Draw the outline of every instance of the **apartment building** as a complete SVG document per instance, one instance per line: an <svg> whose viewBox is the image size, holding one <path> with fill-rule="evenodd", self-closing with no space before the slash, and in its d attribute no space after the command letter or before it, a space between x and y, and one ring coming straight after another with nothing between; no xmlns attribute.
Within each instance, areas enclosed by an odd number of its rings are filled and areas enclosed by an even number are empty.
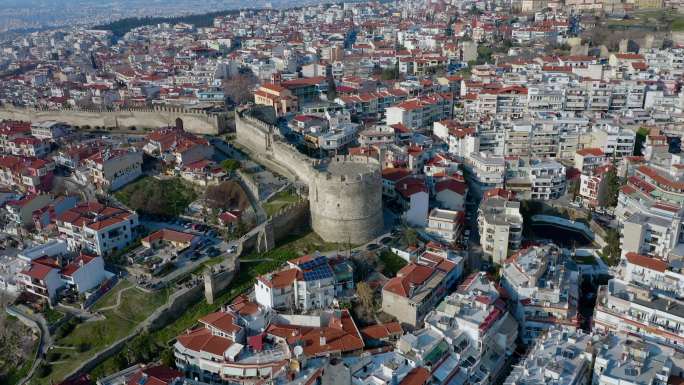
<svg viewBox="0 0 684 385"><path fill-rule="evenodd" d="M480 196L486 191L493 188L503 188L506 165L503 157L492 155L489 153L481 152L468 154L464 163L466 181L467 179L472 192Z"/></svg>
<svg viewBox="0 0 684 385"><path fill-rule="evenodd" d="M465 216L463 211L456 211L434 208L430 212L425 230L429 235L442 242L452 244L456 242L460 236L462 231Z"/></svg>
<svg viewBox="0 0 684 385"><path fill-rule="evenodd" d="M71 127L65 123L53 121L44 121L42 122L36 122L31 125L31 135L36 138L46 140L53 141L68 135Z"/></svg>
<svg viewBox="0 0 684 385"><path fill-rule="evenodd" d="M52 188L55 164L51 161L36 158L22 157L8 155L6 156L0 156L0 184L8 186L13 186L22 191L33 194L50 191Z"/></svg>
<svg viewBox="0 0 684 385"><path fill-rule="evenodd" d="M39 139L34 137L20 137L8 141L3 148L4 153L25 157L44 158L49 153L51 148L50 143L46 140Z"/></svg>
<svg viewBox="0 0 684 385"><path fill-rule="evenodd" d="M203 160L212 158L213 152L213 148L206 139L187 132L178 127L168 127L156 130L147 136L147 142L143 148L144 152L151 156L159 158L163 161L171 164L175 164L179 169L186 165Z"/></svg>
<svg viewBox="0 0 684 385"><path fill-rule="evenodd" d="M595 124L588 136L589 140L585 147L598 148L603 152L608 159L614 158L621 158L633 155L636 134L632 130L611 124Z"/></svg>
<svg viewBox="0 0 684 385"><path fill-rule="evenodd" d="M70 250L80 250L100 256L107 256L122 250L134 243L136 229L138 225L138 217L136 213L113 207L109 207L96 202L79 203L72 209L66 211L57 217L56 222L57 228L61 238L66 240Z"/></svg>
<svg viewBox="0 0 684 385"><path fill-rule="evenodd" d="M442 364L437 366L439 372L446 372L444 376L448 378L449 368L468 373L462 376L472 381L467 383L481 383L476 379L490 380L499 376L507 360L512 354L518 332L517 322L507 309L505 301L500 297L500 287L483 272L476 272L465 279L455 292L447 296L426 318L426 327L431 331L440 333L449 344L453 353L445 357Z"/></svg>
<svg viewBox="0 0 684 385"><path fill-rule="evenodd" d="M589 174L596 168L605 164L607 160L604 152L599 148L582 148L584 149L577 150L574 157L574 167L579 170L583 174Z"/></svg>
<svg viewBox="0 0 684 385"><path fill-rule="evenodd" d="M299 108L298 98L289 90L280 85L271 83L267 83L261 85L254 93L254 100L255 104L268 106L274 108L276 116L283 116L289 114L296 113Z"/></svg>
<svg viewBox="0 0 684 385"><path fill-rule="evenodd" d="M385 284L382 290L382 311L395 317L401 322L414 326L422 324L423 319L445 295L462 273L462 257L455 261L429 254L428 258L420 258L404 267L391 279Z"/></svg>
<svg viewBox="0 0 684 385"><path fill-rule="evenodd" d="M520 203L500 196L492 196L484 199L481 203L478 212L478 226L480 234L480 242L484 255L497 265L502 265L510 253L520 248L522 239L523 219L520 213Z"/></svg>
<svg viewBox="0 0 684 385"><path fill-rule="evenodd" d="M547 334L537 340L522 361L515 365L510 373L503 383L504 385L537 384L578 385L590 383L592 376L592 365L594 358L592 343L592 336L584 333L580 330L570 332L559 328L548 329Z"/></svg>
<svg viewBox="0 0 684 385"><path fill-rule="evenodd" d="M550 328L559 327L572 331L579 327L579 318L578 307L580 278L579 273L568 264L570 257L563 254L563 250L552 244L542 246L533 246L516 253L505 261L502 266L502 286L506 289L515 305L515 316L521 326L521 339L527 343L533 341Z"/></svg>
<svg viewBox="0 0 684 385"><path fill-rule="evenodd" d="M414 99L409 99L386 109L386 124L390 125L401 124L412 130L431 128L434 122L452 118L453 112L453 99L451 94L433 94Z"/></svg>
<svg viewBox="0 0 684 385"><path fill-rule="evenodd" d="M142 174L142 169L143 157L142 152L134 149L103 149L83 160L84 169L83 176L88 183L92 183L99 191L114 191L119 189L139 178Z"/></svg>
<svg viewBox="0 0 684 385"><path fill-rule="evenodd" d="M671 347L681 352L684 341L684 306L679 299L684 289L684 276L664 260L631 252L626 254L620 263L617 275L605 285L599 288L593 320L595 329L601 331L622 332L640 336L648 341Z"/></svg>
<svg viewBox="0 0 684 385"><path fill-rule="evenodd" d="M600 207L605 205L604 198L606 195L607 181L606 174L614 168L610 163L593 169L590 173L580 175L580 182L579 195L585 204L591 207Z"/></svg>
<svg viewBox="0 0 684 385"><path fill-rule="evenodd" d="M505 188L513 192L522 199L545 200L556 199L560 197L565 193L566 187L566 171L564 166L556 161L548 159L511 157L506 160L506 169Z"/></svg>
<svg viewBox="0 0 684 385"><path fill-rule="evenodd" d="M325 309L331 307L335 300L354 288L353 281L349 278L354 275L348 261L342 258L331 259L321 255L307 255L288 261L286 269L258 277L255 286L255 294L257 303L267 309L296 309L302 311L309 311L315 309Z"/></svg>
<svg viewBox="0 0 684 385"><path fill-rule="evenodd" d="M673 360L675 353L673 349L656 344L650 343L634 335L633 334L610 334L600 340L602 348L596 352L591 384L598 385L629 384L667 384L675 382L681 378L674 376L675 364Z"/></svg>

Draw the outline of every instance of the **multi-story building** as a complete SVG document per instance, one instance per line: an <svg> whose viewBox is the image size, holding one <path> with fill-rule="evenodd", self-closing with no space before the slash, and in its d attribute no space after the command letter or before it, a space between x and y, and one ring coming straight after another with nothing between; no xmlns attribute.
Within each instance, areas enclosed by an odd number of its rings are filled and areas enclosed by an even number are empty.
<svg viewBox="0 0 684 385"><path fill-rule="evenodd" d="M479 207L478 220L478 224L480 236L480 242L484 255L489 258L497 265L501 265L511 252L519 249L522 241L523 219L520 213L520 203L497 195L483 200Z"/></svg>
<svg viewBox="0 0 684 385"><path fill-rule="evenodd" d="M570 332L559 328L552 328L544 336L537 340L522 361L515 366L503 383L505 385L538 384L580 385L589 383L592 376L591 368L594 357L592 349L592 336L584 333L580 330Z"/></svg>
<svg viewBox="0 0 684 385"><path fill-rule="evenodd" d="M592 378L592 384L597 385L632 384L666 384L673 383L678 378L673 375L674 364L673 359L675 352L670 348L647 342L633 335L625 334L610 334L600 340L601 348L596 353Z"/></svg>
<svg viewBox="0 0 684 385"><path fill-rule="evenodd" d="M102 191L112 191L120 189L129 183L139 178L142 174L142 168L143 158L142 151L121 149L104 149L90 156L83 161L85 169L85 179Z"/></svg>
<svg viewBox="0 0 684 385"><path fill-rule="evenodd" d="M31 135L37 139L41 139L53 141L68 135L70 130L70 126L64 123L53 121L45 121L31 124Z"/></svg>
<svg viewBox="0 0 684 385"><path fill-rule="evenodd" d="M79 204L72 209L66 211L56 218L56 224L61 238L66 240L70 249L93 253L99 256L107 256L122 250L134 243L138 224L138 217L136 213L113 207L108 207L96 202L87 202Z"/></svg>
<svg viewBox="0 0 684 385"><path fill-rule="evenodd" d="M453 112L453 99L451 94L434 94L433 95L407 100L386 109L386 122L388 125L401 124L412 130L417 130L425 128L432 127L433 123L439 121L452 118Z"/></svg>
<svg viewBox="0 0 684 385"><path fill-rule="evenodd" d="M599 148L584 148L576 151L574 158L574 167L579 170L583 174L589 174L597 167L604 165L606 162L606 158L604 152Z"/></svg>
<svg viewBox="0 0 684 385"><path fill-rule="evenodd" d="M504 177L506 169L505 161L503 157L492 155L488 153L481 152L479 153L472 153L467 156L464 163L466 173L465 174L471 189L475 195L480 196L487 190L494 188L502 188L504 184Z"/></svg>
<svg viewBox="0 0 684 385"><path fill-rule="evenodd" d="M0 156L0 184L11 186L32 194L50 191L52 188L55 164L51 161L40 159L9 155L7 156Z"/></svg>
<svg viewBox="0 0 684 385"><path fill-rule="evenodd" d="M684 344L684 306L679 299L684 291L684 276L663 260L630 252L621 260L616 276L605 285L599 288L593 320L595 329L601 331L622 332L638 335L649 341L668 346L681 351Z"/></svg>
<svg viewBox="0 0 684 385"><path fill-rule="evenodd" d="M566 185L566 171L564 166L558 162L549 159L527 158L521 158L513 157L506 160L506 174L505 185L506 189L513 192L522 199L545 200L556 199L560 197L565 193Z"/></svg>
<svg viewBox="0 0 684 385"><path fill-rule="evenodd" d="M426 318L426 328L441 333L458 359L448 355L444 365L439 367L439 372L454 367L468 372L464 377L473 380L467 383L480 383L475 379L480 378L486 381L499 377L507 360L513 353L518 331L518 324L508 310L505 302L500 295L500 287L483 272L477 272L466 278L456 291L445 298Z"/></svg>
<svg viewBox="0 0 684 385"><path fill-rule="evenodd" d="M266 308L308 311L312 309L325 309L330 307L335 299L335 275L326 256L304 256L287 262L288 268L277 272L259 276L255 285L255 294L257 303Z"/></svg>
<svg viewBox="0 0 684 385"><path fill-rule="evenodd" d="M3 152L18 156L40 158L44 158L49 153L51 148L50 143L46 140L39 139L34 137L18 137L7 142Z"/></svg>
<svg viewBox="0 0 684 385"><path fill-rule="evenodd" d="M607 181L606 174L614 168L611 164L607 164L593 169L593 170L586 174L584 173L580 175L580 183L579 196L582 198L583 202L589 206L594 207L604 206L606 203L604 198L606 195Z"/></svg>
<svg viewBox="0 0 684 385"><path fill-rule="evenodd" d="M410 263L400 270L395 277L389 280L382 289L382 310L386 313L396 317L400 322L415 326L420 325L424 318L445 295L462 273L463 258L451 259L431 254Z"/></svg>
<svg viewBox="0 0 684 385"><path fill-rule="evenodd" d="M299 107L298 98L289 90L277 84L262 84L254 93L254 100L255 104L273 107L277 116L281 116L298 112Z"/></svg>
<svg viewBox="0 0 684 385"><path fill-rule="evenodd" d="M560 327L573 331L579 326L579 316L578 309L580 278L578 271L572 269L568 263L570 257L563 254L563 250L552 244L544 246L535 246L519 251L504 262L502 266L502 285L507 290L515 304L515 315L521 327L521 337L523 341L528 342L532 341L549 329L555 327Z"/></svg>
<svg viewBox="0 0 684 385"><path fill-rule="evenodd" d="M460 235L462 230L464 219L464 211L455 211L435 208L430 211L427 227L424 230L431 236L442 242L448 243L452 243L456 242Z"/></svg>
<svg viewBox="0 0 684 385"><path fill-rule="evenodd" d="M179 168L198 161L211 158L213 154L213 148L206 139L197 136L193 134L189 133L178 127L168 127L156 130L147 136L147 142L143 148L143 151L152 156L160 158L165 162L174 164Z"/></svg>
<svg viewBox="0 0 684 385"><path fill-rule="evenodd" d="M599 148L605 154L608 159L613 158L622 158L626 156L632 156L634 149L636 135L635 131L612 124L597 124L592 127L592 130L588 137L589 141L586 145L591 148Z"/></svg>

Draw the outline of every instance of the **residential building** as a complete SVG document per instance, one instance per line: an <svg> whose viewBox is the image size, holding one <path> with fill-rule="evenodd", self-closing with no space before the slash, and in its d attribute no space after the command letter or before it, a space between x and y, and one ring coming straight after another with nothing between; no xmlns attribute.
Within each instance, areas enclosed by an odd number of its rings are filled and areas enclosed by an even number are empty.
<svg viewBox="0 0 684 385"><path fill-rule="evenodd" d="M105 149L94 154L83 160L88 182L92 183L96 188L102 191L115 191L127 185L142 176L142 168L143 158L142 151L121 149Z"/></svg>
<svg viewBox="0 0 684 385"><path fill-rule="evenodd" d="M579 327L579 313L578 306L579 296L580 276L569 256L565 255L563 250L552 244L542 246L533 246L516 253L505 261L502 266L502 286L506 289L515 305L515 315L520 325L521 331L520 336L524 342L529 343L552 327L560 327L573 332Z"/></svg>
<svg viewBox="0 0 684 385"><path fill-rule="evenodd" d="M107 256L122 250L133 244L138 225L138 217L136 213L113 207L109 207L96 202L79 203L72 209L66 211L57 217L56 224L61 238L66 240L71 250L80 250L102 256Z"/></svg>
<svg viewBox="0 0 684 385"><path fill-rule="evenodd" d="M442 242L452 244L457 241L461 234L465 217L463 211L456 211L434 208L430 212L425 230L429 235Z"/></svg>
<svg viewBox="0 0 684 385"><path fill-rule="evenodd" d="M478 213L478 226L480 234L480 242L484 255L492 260L492 262L501 266L510 253L520 248L522 239L523 219L520 213L520 203L497 195L485 199L481 202Z"/></svg>
<svg viewBox="0 0 684 385"><path fill-rule="evenodd" d="M67 135L70 130L70 126L66 124L61 122L51 121L44 121L31 124L31 135L38 139L43 139L47 140L52 141L59 139Z"/></svg>

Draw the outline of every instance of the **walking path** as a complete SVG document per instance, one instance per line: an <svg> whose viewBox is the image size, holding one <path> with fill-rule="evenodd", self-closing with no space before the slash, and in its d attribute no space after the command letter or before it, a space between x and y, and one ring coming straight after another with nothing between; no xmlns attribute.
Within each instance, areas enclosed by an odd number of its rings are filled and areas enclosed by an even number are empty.
<svg viewBox="0 0 684 385"><path fill-rule="evenodd" d="M133 288L135 288L135 286L130 286L121 290L117 293L116 303L113 305L108 306L98 309L99 312L115 309L119 307L121 303L122 294L127 291Z"/></svg>

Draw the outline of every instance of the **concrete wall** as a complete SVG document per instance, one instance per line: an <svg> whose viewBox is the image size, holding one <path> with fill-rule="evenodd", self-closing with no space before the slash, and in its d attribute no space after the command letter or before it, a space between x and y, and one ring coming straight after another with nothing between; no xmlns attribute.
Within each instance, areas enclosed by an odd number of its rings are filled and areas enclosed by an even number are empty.
<svg viewBox="0 0 684 385"><path fill-rule="evenodd" d="M382 234L383 228L382 195L382 182L379 168L373 172L369 173L344 175L344 176L319 173L313 178L309 188L309 195L311 210L312 226L315 232L324 240L328 242L362 244L367 242ZM345 162L353 163L361 160L347 161Z"/></svg>
<svg viewBox="0 0 684 385"><path fill-rule="evenodd" d="M180 108L171 108L163 107L119 110L73 109L61 109L57 110L26 108L7 106L1 106L0 111L0 119L8 119L30 121L41 121L52 120L64 122L76 126L127 128L134 127L151 129L175 125L177 117L182 119L184 129L195 134L209 134L214 135L226 131L228 127L228 114L209 114L203 111L193 111Z"/></svg>

